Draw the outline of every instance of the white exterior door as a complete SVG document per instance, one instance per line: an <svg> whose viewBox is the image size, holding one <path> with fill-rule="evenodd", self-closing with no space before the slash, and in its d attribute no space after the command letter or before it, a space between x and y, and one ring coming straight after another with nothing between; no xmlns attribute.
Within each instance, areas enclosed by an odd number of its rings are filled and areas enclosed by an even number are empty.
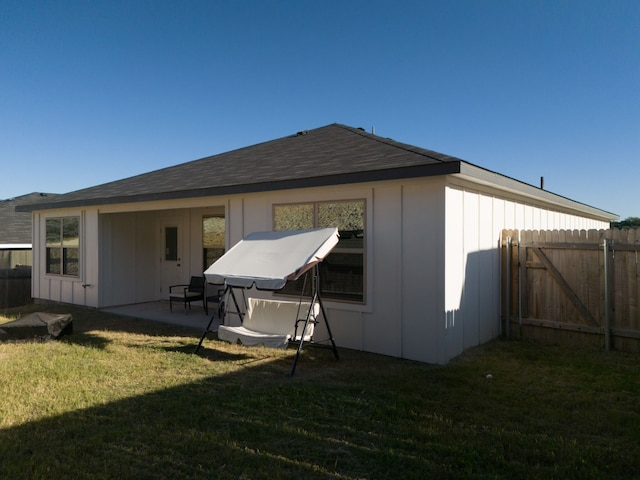
<svg viewBox="0 0 640 480"><path fill-rule="evenodd" d="M167 299L169 294L169 286L183 283L183 231L182 220L179 218L166 218L161 220L160 233L160 243L161 247L160 260L160 298Z"/></svg>

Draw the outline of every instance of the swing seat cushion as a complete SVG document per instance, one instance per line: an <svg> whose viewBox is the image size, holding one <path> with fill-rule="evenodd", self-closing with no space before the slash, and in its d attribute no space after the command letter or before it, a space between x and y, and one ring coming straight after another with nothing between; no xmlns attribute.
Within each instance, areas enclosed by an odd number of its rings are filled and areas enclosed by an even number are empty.
<svg viewBox="0 0 640 480"><path fill-rule="evenodd" d="M306 317L310 307L310 302L299 302L252 298L248 298L247 309L242 326L233 326L221 325L218 329L218 338L233 343L239 342L245 345L262 345L272 348L286 348L290 340L300 341ZM320 305L316 303L312 312L311 319L302 339L306 342L311 340L313 333L315 321L319 314ZM296 320L300 320L297 335L294 339Z"/></svg>

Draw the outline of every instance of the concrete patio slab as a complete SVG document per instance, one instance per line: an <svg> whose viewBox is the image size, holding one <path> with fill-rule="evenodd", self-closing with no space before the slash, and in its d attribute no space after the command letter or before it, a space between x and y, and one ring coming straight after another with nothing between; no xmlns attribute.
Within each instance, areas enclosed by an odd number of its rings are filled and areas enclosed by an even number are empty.
<svg viewBox="0 0 640 480"><path fill-rule="evenodd" d="M193 305L191 309L186 310L181 306L174 306L173 311L171 313L168 301L157 301L144 303L104 308L102 311L119 315L132 317L189 327L203 331L206 327L212 315L215 311L215 306L211 305L207 316L203 308ZM211 327L211 331L217 331L217 323L215 322Z"/></svg>

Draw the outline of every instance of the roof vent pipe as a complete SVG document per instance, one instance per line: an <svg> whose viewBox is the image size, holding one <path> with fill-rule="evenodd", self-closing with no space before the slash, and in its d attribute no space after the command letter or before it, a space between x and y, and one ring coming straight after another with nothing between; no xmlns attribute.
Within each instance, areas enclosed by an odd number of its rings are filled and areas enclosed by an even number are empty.
<svg viewBox="0 0 640 480"><path fill-rule="evenodd" d="M371 133L375 135L375 126L372 126Z"/></svg>
<svg viewBox="0 0 640 480"><path fill-rule="evenodd" d="M540 189L544 190L544 178L542 175L540 178Z"/></svg>

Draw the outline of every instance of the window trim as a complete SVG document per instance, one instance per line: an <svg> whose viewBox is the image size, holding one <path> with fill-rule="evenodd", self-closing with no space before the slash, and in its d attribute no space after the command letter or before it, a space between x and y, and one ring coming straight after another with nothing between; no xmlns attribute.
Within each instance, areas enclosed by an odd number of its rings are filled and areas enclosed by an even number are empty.
<svg viewBox="0 0 640 480"><path fill-rule="evenodd" d="M57 216L44 217L44 249L43 253L44 269L45 275L56 278L74 279L80 281L82 276L82 250L81 246L82 228L82 215L61 215ZM47 226L47 222L53 220L59 220L61 225L59 244L52 248L59 249L60 257L60 273L52 272L48 271L49 266L48 257L48 249ZM73 247L64 247L64 219L75 219L77 222L77 246ZM69 248L74 248L77 252L77 273L73 274L65 273L65 265L64 260L67 256L65 251Z"/></svg>

